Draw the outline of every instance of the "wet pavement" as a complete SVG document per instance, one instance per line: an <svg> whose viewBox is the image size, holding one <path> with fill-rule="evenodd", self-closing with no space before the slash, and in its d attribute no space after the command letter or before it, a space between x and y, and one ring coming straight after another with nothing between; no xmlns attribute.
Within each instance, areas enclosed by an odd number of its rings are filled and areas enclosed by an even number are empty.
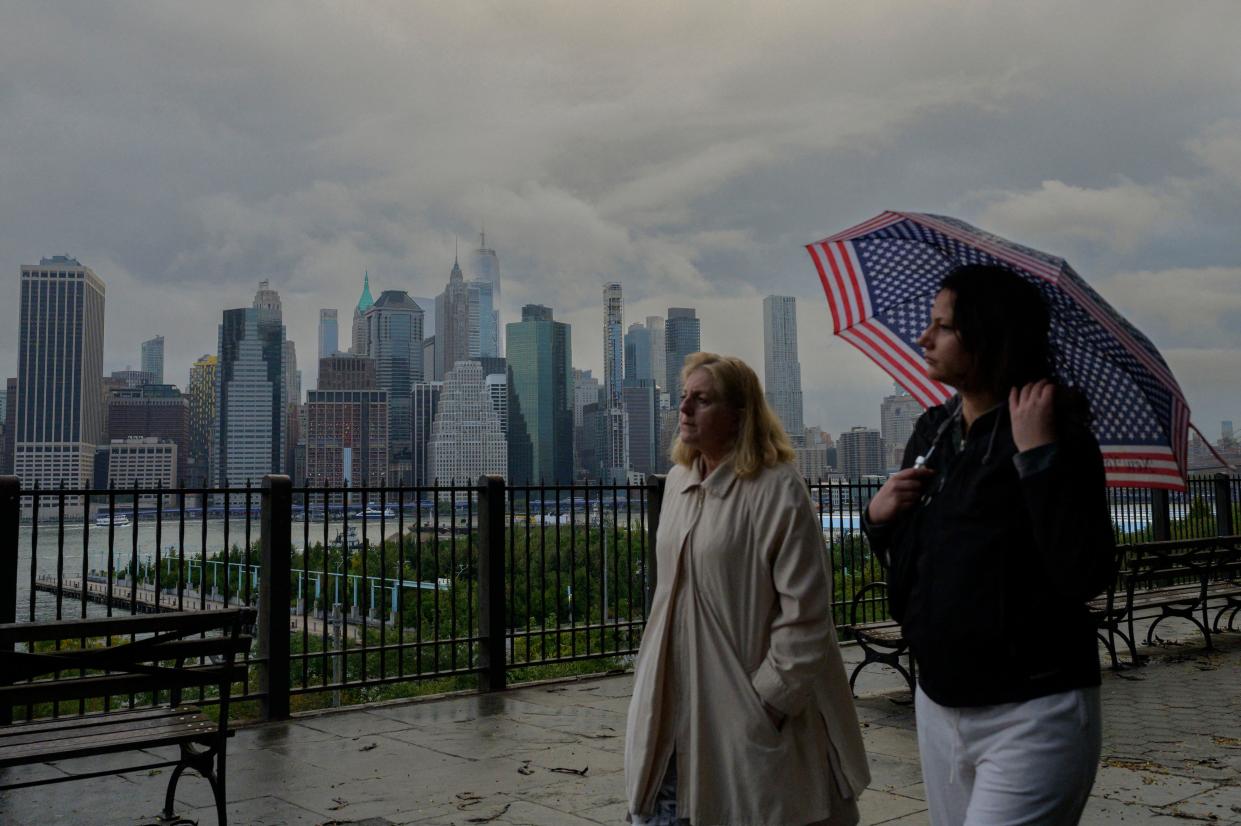
<svg viewBox="0 0 1241 826"><path fill-rule="evenodd" d="M234 826L289 824L423 825L580 826L624 823L623 747L631 674L532 686L500 693L387 704L299 717L290 722L242 727L230 744L228 774L229 821ZM1102 694L1105 718L1102 766L1083 824L1241 824L1241 632L1218 636L1215 652L1203 651L1200 639L1156 648L1149 666L1105 674ZM881 666L871 666L858 682L858 709L872 766L873 784L860 801L864 824L927 824L912 706L900 680ZM18 790L0 795L0 824L144 824L157 822L168 774L163 770ZM205 826L217 823L207 783L189 772L178 785L178 814ZM98 769L102 758L12 770L12 775Z"/></svg>

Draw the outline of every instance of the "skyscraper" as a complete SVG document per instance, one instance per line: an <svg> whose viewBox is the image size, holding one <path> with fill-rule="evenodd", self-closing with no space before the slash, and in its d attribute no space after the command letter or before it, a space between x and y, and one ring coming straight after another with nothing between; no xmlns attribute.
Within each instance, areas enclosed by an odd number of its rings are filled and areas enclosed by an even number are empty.
<svg viewBox="0 0 1241 826"><path fill-rule="evenodd" d="M843 475L850 479L857 479L864 476L883 475L885 468L880 431L864 427L854 427L849 431L840 435L837 445L839 468Z"/></svg>
<svg viewBox="0 0 1241 826"><path fill-rule="evenodd" d="M448 282L444 290L436 299L436 320L435 349L437 364L436 375L445 375L458 362L471 358L470 347L470 299L469 290L458 262L454 261Z"/></svg>
<svg viewBox="0 0 1241 826"><path fill-rule="evenodd" d="M794 297L770 295L763 299L764 361L764 382L767 401L779 417L792 444L799 447L804 445L803 401L798 353L796 307Z"/></svg>
<svg viewBox="0 0 1241 826"><path fill-rule="evenodd" d="M648 474L662 472L658 459L659 431L660 421L657 389L654 381L650 379L626 379L622 392L628 431L628 466L632 471Z"/></svg>
<svg viewBox="0 0 1241 826"><path fill-rule="evenodd" d="M411 430L413 450L412 474L416 485L430 485L433 480L433 469L429 460L429 443L439 398L444 384L440 381L426 381L415 384L411 394L412 398Z"/></svg>
<svg viewBox="0 0 1241 826"><path fill-rule="evenodd" d="M127 369L113 371L110 377L114 385L118 384L128 388L133 388L154 383L154 376L151 372L144 370L135 370L128 368Z"/></svg>
<svg viewBox="0 0 1241 826"><path fill-rule="evenodd" d="M604 373L603 378L605 408L618 408L622 406L621 397L621 389L624 376L623 307L622 286L618 283L606 283L603 288L604 319L603 328Z"/></svg>
<svg viewBox="0 0 1241 826"><path fill-rule="evenodd" d="M921 416L923 409L915 399L899 385L895 385L894 393L884 398L881 403L881 434L884 446L885 462L887 468L895 468L900 466L906 444L911 436L917 419Z"/></svg>
<svg viewBox="0 0 1241 826"><path fill-rule="evenodd" d="M151 384L164 384L164 338L161 334L155 337L142 343L141 348L141 369L151 375Z"/></svg>
<svg viewBox="0 0 1241 826"><path fill-rule="evenodd" d="M627 480L629 464L628 423L622 392L624 375L623 300L621 283L606 283L603 288L604 319L603 328L604 361L602 419L603 477L614 483L622 483Z"/></svg>
<svg viewBox="0 0 1241 826"><path fill-rule="evenodd" d="M627 410L623 406L604 408L601 412L603 428L601 434L604 465L602 471L602 479L613 484L623 484L627 482L630 465L629 446L629 427Z"/></svg>
<svg viewBox="0 0 1241 826"><path fill-rule="evenodd" d="M14 449L16 426L17 392L17 380L15 376L5 379L5 402L0 411L3 415L4 426L0 446L0 475L13 475Z"/></svg>
<svg viewBox="0 0 1241 826"><path fill-rule="evenodd" d="M672 406L676 407L679 403L681 389L680 384L680 373L687 355L701 351L701 331L700 322L693 308L669 308L665 328L666 380L665 388L669 391Z"/></svg>
<svg viewBox="0 0 1241 826"><path fill-rule="evenodd" d="M64 482L71 487L88 487L92 481L95 451L102 438L102 399L99 389L102 366L105 284L92 270L71 257L58 255L21 268L18 365L13 470L27 488L50 488ZM69 503L76 508L82 506L78 501Z"/></svg>
<svg viewBox="0 0 1241 826"><path fill-rule="evenodd" d="M113 390L108 401L108 443L136 438L152 438L173 443L176 447L176 470L174 481L186 480L189 460L190 428L189 400L174 385L148 384L140 387Z"/></svg>
<svg viewBox="0 0 1241 826"><path fill-rule="evenodd" d="M602 395L602 389L599 381L592 376L590 370L581 370L573 368L574 390L574 425L579 428L582 424L582 411L586 404L598 404Z"/></svg>
<svg viewBox="0 0 1241 826"><path fill-rule="evenodd" d="M318 341L318 356L320 360L338 352L339 348L338 313L337 309L320 309L319 314Z"/></svg>
<svg viewBox="0 0 1241 826"><path fill-rule="evenodd" d="M540 305L526 305L522 311L522 321L508 324L506 329L508 361L512 377L512 389L521 409L532 450L532 478L511 480L517 483L527 482L567 483L573 479L573 377L571 363L571 329L569 324L554 321L551 308Z"/></svg>
<svg viewBox="0 0 1241 826"><path fill-rule="evenodd" d="M655 384L655 377L653 370L653 343L651 331L641 323L633 323L624 336L624 385L626 386L635 381L648 381Z"/></svg>
<svg viewBox="0 0 1241 826"><path fill-rule="evenodd" d="M206 487L212 478L210 470L211 443L215 420L215 388L218 359L216 355L204 354L191 367L188 388L189 416L189 454L185 479L188 487Z"/></svg>
<svg viewBox="0 0 1241 826"><path fill-rule="evenodd" d="M212 443L212 472L217 485L261 483L262 475L284 471L290 384L283 372L288 359L278 297L262 281L254 303L250 308L225 310L218 334L218 359L216 379L216 419Z"/></svg>
<svg viewBox="0 0 1241 826"><path fill-rule="evenodd" d="M468 309L469 351L470 357L496 357L499 352L498 338L500 332L495 328L496 318L494 303L493 287L489 282L467 281Z"/></svg>
<svg viewBox="0 0 1241 826"><path fill-rule="evenodd" d="M374 361L377 387L388 392L389 475L394 483L413 483L413 465L411 419L412 390L415 384L424 380L422 359L423 311L405 291L385 290L367 311L364 318L367 332L367 352Z"/></svg>
<svg viewBox="0 0 1241 826"><path fill-rule="evenodd" d="M374 302L369 286L369 273L365 271L363 288L353 314L351 342L351 348L350 352L356 355L367 355L366 348L367 341L364 315Z"/></svg>
<svg viewBox="0 0 1241 826"><path fill-rule="evenodd" d="M470 280L491 285L491 316L490 329L493 333L495 352L483 352L479 355L489 355L500 356L504 354L503 349L499 308L501 297L501 284L499 263L495 250L487 247L484 233L480 233L480 246L472 252L468 262L470 270Z"/></svg>
<svg viewBox="0 0 1241 826"><path fill-rule="evenodd" d="M592 376L590 370L580 370L575 368L573 372L574 384L574 466L575 478L597 478L599 474L600 451L601 439L598 431L601 418L598 413L602 395L602 389L599 381ZM587 427L586 407L592 408L593 412Z"/></svg>
<svg viewBox="0 0 1241 826"><path fill-rule="evenodd" d="M360 389L372 390L377 388L375 361L371 357L342 353L337 353L320 360L317 390L347 390Z"/></svg>
<svg viewBox="0 0 1241 826"><path fill-rule="evenodd" d="M473 360L463 360L446 373L429 442L429 460L432 478L444 483L473 483L483 474L505 475L507 469L507 444L485 384L482 364Z"/></svg>
<svg viewBox="0 0 1241 826"><path fill-rule="evenodd" d="M656 383L666 392L666 364L665 321L663 317L657 316L647 316L645 324L650 336L652 376Z"/></svg>
<svg viewBox="0 0 1241 826"><path fill-rule="evenodd" d="M301 406L301 372L297 367L295 342L286 338L282 346L281 372L284 379L284 391L283 396L285 423L281 433L283 458L281 466L284 473L294 476L296 446L301 438L302 411Z"/></svg>
<svg viewBox="0 0 1241 826"><path fill-rule="evenodd" d="M486 373L484 381L486 387L494 409L500 418L501 429L507 437L509 421L509 413L508 398L509 392L507 371L500 373Z"/></svg>
<svg viewBox="0 0 1241 826"><path fill-rule="evenodd" d="M388 393L383 390L367 389L317 390L309 391L306 406L306 480L309 485L338 486L382 486L387 482L388 462Z"/></svg>

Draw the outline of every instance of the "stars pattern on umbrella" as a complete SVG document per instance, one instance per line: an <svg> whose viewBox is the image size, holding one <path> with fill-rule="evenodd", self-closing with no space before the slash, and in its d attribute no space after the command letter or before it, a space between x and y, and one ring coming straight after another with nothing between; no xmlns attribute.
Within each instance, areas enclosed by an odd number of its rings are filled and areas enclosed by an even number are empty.
<svg viewBox="0 0 1241 826"><path fill-rule="evenodd" d="M1094 431L1103 451L1110 484L1183 488L1189 410L1178 385L1156 347L1102 298L1063 259L1008 241L954 218L916 213L885 213L859 226L807 246L824 286L837 333L861 349L925 405L941 403L951 391L928 378L917 339L928 324L932 302L942 278L960 264L1000 265L1015 271L1037 286L1048 304L1052 319L1050 333L1056 372L1063 381L1084 391L1091 405Z"/></svg>

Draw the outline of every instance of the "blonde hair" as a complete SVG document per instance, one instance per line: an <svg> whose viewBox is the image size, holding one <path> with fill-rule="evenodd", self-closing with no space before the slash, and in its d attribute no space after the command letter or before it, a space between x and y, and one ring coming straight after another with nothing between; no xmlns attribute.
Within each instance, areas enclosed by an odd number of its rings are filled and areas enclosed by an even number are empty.
<svg viewBox="0 0 1241 826"><path fill-rule="evenodd" d="M781 422L767 402L757 375L745 362L738 358L699 351L686 357L680 376L682 387L694 372L702 370L710 375L715 390L725 402L735 409L739 418L737 438L729 460L736 474L743 478L755 475L762 469L793 461L796 457ZM697 449L683 443L678 436L671 447L670 455L673 461L684 466L691 466L700 454Z"/></svg>

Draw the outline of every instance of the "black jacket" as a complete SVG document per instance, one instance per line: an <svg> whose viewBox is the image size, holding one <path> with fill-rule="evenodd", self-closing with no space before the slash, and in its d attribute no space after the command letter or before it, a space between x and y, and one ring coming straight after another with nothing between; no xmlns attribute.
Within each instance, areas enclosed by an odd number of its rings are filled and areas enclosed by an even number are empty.
<svg viewBox="0 0 1241 826"><path fill-rule="evenodd" d="M959 422L947 422L959 403L957 399L930 409L919 419L904 454L903 468L929 452L938 432L943 434L927 466L936 470L922 503L887 525L865 525L873 551L888 560L891 606L918 663L920 688L935 702L952 708L1020 701L1100 683L1095 627L1084 604L1103 590L1114 575L1115 551L1100 449L1089 429L1058 416L1056 443L1017 455L1006 404L976 418L962 444Z"/></svg>

